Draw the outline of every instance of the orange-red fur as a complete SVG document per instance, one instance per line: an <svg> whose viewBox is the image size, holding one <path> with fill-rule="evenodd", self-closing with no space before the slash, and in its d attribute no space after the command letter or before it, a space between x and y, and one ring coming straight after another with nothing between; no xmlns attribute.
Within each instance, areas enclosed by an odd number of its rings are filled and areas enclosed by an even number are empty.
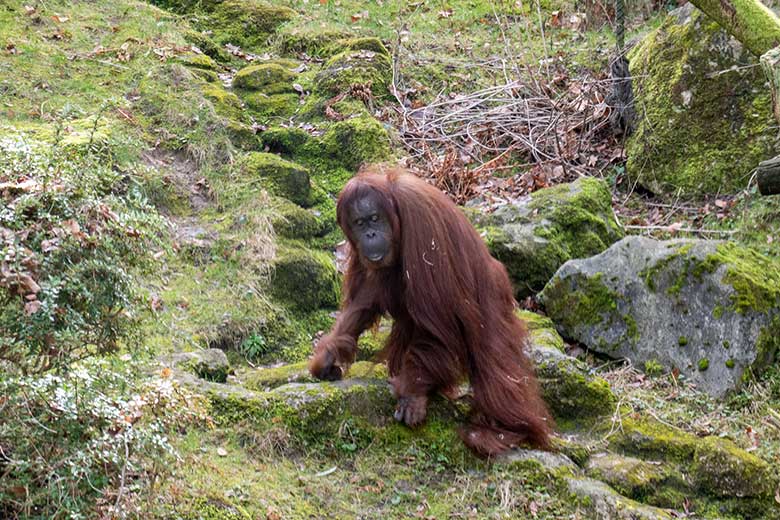
<svg viewBox="0 0 780 520"><path fill-rule="evenodd" d="M332 331L319 342L309 369L317 377L334 364L341 373L355 360L357 336L385 314L392 316L394 324L384 351L396 395L424 404L431 393L451 390L465 375L473 387L474 403L469 425L461 431L461 437L468 446L481 455L494 455L520 443L549 449L552 420L540 393L532 368L523 350L527 335L524 324L515 314L516 305L510 281L503 265L492 257L481 238L462 213L442 192L418 178L399 169L393 169L383 173L367 169L348 182L338 198L338 222L353 247L344 283L342 311ZM393 262L378 269L360 257L346 220L349 207L371 190L377 192L393 227Z"/></svg>

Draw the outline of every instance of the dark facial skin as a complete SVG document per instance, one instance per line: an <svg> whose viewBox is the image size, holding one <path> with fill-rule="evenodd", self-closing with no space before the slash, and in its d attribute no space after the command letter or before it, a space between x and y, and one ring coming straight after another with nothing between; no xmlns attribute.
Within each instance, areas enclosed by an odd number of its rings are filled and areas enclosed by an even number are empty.
<svg viewBox="0 0 780 520"><path fill-rule="evenodd" d="M351 233L358 245L358 251L364 261L373 266L378 267L391 265L393 260L392 241L392 227L389 219L379 203L378 195L370 194L355 202L349 209L348 216L348 223Z"/></svg>

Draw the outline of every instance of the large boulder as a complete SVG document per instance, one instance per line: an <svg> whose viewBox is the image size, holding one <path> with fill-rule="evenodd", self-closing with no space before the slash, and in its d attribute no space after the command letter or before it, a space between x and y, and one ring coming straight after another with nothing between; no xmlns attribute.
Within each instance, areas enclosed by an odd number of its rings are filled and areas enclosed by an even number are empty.
<svg viewBox="0 0 780 520"><path fill-rule="evenodd" d="M529 331L528 353L534 364L544 399L559 422L559 426L570 427L589 424L599 417L613 413L616 405L616 399L607 382L593 373L584 362L565 354L563 340L556 331L551 321L536 314L521 310L518 314L525 322Z"/></svg>
<svg viewBox="0 0 780 520"><path fill-rule="evenodd" d="M259 152L254 152L246 155L238 162L238 168L243 177L254 177L260 179L262 186L272 194L286 198L295 203L304 206L308 205L311 188L308 169L296 163L281 158L275 154Z"/></svg>
<svg viewBox="0 0 780 520"><path fill-rule="evenodd" d="M623 231L615 218L611 205L611 193L603 181L593 178L581 178L574 182L536 191L528 197L516 203L503 206L491 214L482 213L470 215L475 224L479 227L493 256L506 265L519 299L540 291L560 266L570 259L587 257L602 252L613 243L623 237Z"/></svg>
<svg viewBox="0 0 780 520"><path fill-rule="evenodd" d="M370 85L373 94L380 97L388 95L392 76L392 62L389 52L380 44L372 50L360 48L356 50L346 50L335 55L328 59L315 79L317 90L323 94L336 95L349 91L352 85Z"/></svg>
<svg viewBox="0 0 780 520"><path fill-rule="evenodd" d="M272 292L276 297L298 310L305 312L312 311L322 308L335 308L339 305L340 293L340 287L337 270L334 262L330 256L320 251L314 251L302 248L284 248L277 252L277 256L272 264L273 269L271 278Z"/></svg>
<svg viewBox="0 0 780 520"><path fill-rule="evenodd" d="M630 67L634 82L637 113L636 130L627 143L627 172L630 178L655 193L680 191L692 195L738 190L745 187L754 166L771 155L776 143L777 133L771 110L771 97L757 59L715 22L708 18L690 3L671 13L659 28L649 34L629 53Z"/></svg>
<svg viewBox="0 0 780 520"><path fill-rule="evenodd" d="M596 257L570 261L562 266L540 295L548 313L564 336L585 344L592 350L612 356L629 358L636 366L675 370L710 394L720 396L737 387L749 374L757 374L774 361L780 346L780 263L753 251L734 244L711 241L691 240L658 241L640 237L627 237Z"/></svg>

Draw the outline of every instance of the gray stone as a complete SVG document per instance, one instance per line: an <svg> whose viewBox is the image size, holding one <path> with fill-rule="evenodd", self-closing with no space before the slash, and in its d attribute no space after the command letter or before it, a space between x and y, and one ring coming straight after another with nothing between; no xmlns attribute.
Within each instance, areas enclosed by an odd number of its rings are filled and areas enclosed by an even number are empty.
<svg viewBox="0 0 780 520"><path fill-rule="evenodd" d="M528 197L500 207L493 213L468 213L474 223L482 232L492 255L506 266L514 285L517 297L523 298L541 290L560 266L569 259L587 257L601 252L623 236L623 230L616 221L611 205L611 194L604 181L592 178L581 178L574 182L540 190Z"/></svg>
<svg viewBox="0 0 780 520"><path fill-rule="evenodd" d="M655 507L645 505L623 496L603 482L587 478L572 477L566 479L569 491L583 501L593 516L587 518L606 520L671 520L671 516L663 510Z"/></svg>
<svg viewBox="0 0 780 520"><path fill-rule="evenodd" d="M626 151L628 158L626 169L629 179L656 193L696 194L732 192L746 187L752 170L759 162L772 156L777 146L777 129L772 123L771 96L757 59L723 28L689 3L668 16L656 30L650 32L628 54L633 79L637 115L634 132L627 142Z"/></svg>
<svg viewBox="0 0 780 520"><path fill-rule="evenodd" d="M231 368L225 352L219 349L212 348L197 351L174 353L162 362L170 365L176 369L192 373L205 380L214 382L223 383L227 380L227 376L231 372Z"/></svg>
<svg viewBox="0 0 780 520"><path fill-rule="evenodd" d="M561 267L539 297L563 336L584 344L592 350L615 357L628 357L637 367L674 369L714 397L738 387L747 371L757 374L773 361L780 346L780 267L777 262L751 250L733 244L710 241L682 240L662 242L640 237L627 237L599 255L588 259L570 261Z"/></svg>

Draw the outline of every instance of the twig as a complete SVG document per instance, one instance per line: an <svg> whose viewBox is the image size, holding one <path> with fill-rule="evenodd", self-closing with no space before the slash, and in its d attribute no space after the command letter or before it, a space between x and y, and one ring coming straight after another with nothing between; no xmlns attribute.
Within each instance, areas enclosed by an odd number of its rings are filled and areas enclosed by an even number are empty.
<svg viewBox="0 0 780 520"><path fill-rule="evenodd" d="M716 230L706 229L684 228L678 228L670 226L654 225L640 226L642 225L625 225L624 228L627 229L651 231L683 232L705 234L716 234L731 235L737 233L737 230Z"/></svg>

